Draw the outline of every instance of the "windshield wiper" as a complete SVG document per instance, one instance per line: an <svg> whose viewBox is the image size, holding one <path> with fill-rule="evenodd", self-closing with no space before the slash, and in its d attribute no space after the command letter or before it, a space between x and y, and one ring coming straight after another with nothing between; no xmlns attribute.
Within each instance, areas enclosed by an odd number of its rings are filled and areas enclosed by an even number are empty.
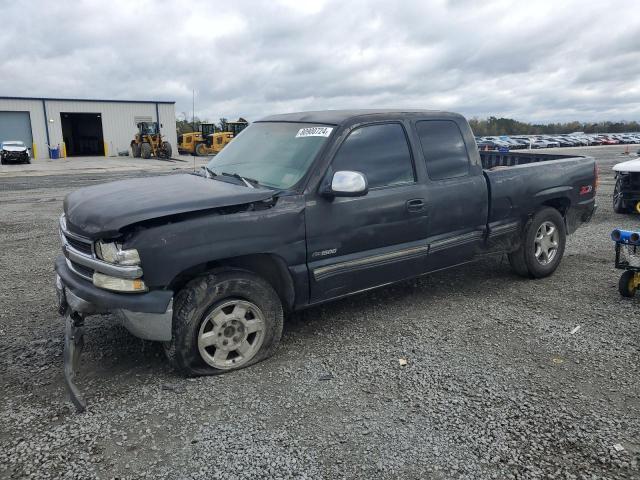
<svg viewBox="0 0 640 480"><path fill-rule="evenodd" d="M209 166L204 165L200 167L202 168L200 169L204 170L205 175L203 175L207 178L212 178L217 176L217 174L208 167Z"/></svg>
<svg viewBox="0 0 640 480"><path fill-rule="evenodd" d="M243 182L247 187L251 188L255 188L256 185L260 185L258 181L254 179L242 176L237 173L230 173L222 172L222 176L223 175L235 178Z"/></svg>

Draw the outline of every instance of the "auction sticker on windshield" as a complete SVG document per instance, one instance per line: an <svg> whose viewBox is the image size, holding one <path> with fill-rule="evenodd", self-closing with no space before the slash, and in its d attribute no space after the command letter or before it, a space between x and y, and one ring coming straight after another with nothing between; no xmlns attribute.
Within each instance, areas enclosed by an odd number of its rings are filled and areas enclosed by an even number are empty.
<svg viewBox="0 0 640 480"><path fill-rule="evenodd" d="M333 129L332 127L309 127L307 128L303 128L298 131L295 138L308 137L329 137Z"/></svg>

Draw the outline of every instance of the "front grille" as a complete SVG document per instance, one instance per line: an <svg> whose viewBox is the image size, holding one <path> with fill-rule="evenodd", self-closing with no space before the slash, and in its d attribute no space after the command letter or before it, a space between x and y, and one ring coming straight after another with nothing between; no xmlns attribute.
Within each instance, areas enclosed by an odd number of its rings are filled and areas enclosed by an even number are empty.
<svg viewBox="0 0 640 480"><path fill-rule="evenodd" d="M60 223L59 227L61 240L63 244L63 252L66 250L65 246L84 256L94 258L93 246L93 242L89 239L70 232L68 231L64 214L60 219ZM91 280L93 276L94 270L84 265L78 263L67 258L67 263L71 270L80 276L86 279Z"/></svg>
<svg viewBox="0 0 640 480"><path fill-rule="evenodd" d="M83 253L90 255L92 254L92 246L91 242L87 243L87 241L82 241L76 238L67 235L63 233L68 244L75 249Z"/></svg>
<svg viewBox="0 0 640 480"><path fill-rule="evenodd" d="M88 279L92 279L93 277L94 270L90 268L84 266L72 261L69 261L71 269L79 275L84 277Z"/></svg>

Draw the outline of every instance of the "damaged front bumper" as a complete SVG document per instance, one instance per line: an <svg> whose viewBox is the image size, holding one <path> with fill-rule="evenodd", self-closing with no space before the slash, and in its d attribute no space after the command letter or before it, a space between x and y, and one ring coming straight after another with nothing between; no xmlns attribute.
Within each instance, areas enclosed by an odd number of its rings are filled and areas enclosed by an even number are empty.
<svg viewBox="0 0 640 480"><path fill-rule="evenodd" d="M171 341L171 334L173 307L173 291L155 291L137 294L125 294L109 292L98 288L73 273L68 266L64 257L58 257L55 264L56 276L55 286L58 299L58 313L66 317L65 331L64 376L71 399L79 413L84 411L87 405L73 381L79 365L79 358L82 350L84 331L83 327L85 317L98 314L114 313L132 334L143 339L159 341Z"/></svg>

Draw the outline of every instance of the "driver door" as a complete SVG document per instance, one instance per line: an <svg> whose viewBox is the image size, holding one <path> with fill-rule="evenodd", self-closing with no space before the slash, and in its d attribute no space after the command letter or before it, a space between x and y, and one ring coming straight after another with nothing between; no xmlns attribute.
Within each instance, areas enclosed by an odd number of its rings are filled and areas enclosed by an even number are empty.
<svg viewBox="0 0 640 480"><path fill-rule="evenodd" d="M369 191L365 196L328 198L316 192L308 198L306 207L307 261L310 277L311 303L321 301L418 275L423 271L426 265L427 246L426 241L426 214L424 185L417 182L415 168L404 125L400 122L385 122L356 127L343 142L332 161L329 172L350 170L363 173L368 181Z"/></svg>

